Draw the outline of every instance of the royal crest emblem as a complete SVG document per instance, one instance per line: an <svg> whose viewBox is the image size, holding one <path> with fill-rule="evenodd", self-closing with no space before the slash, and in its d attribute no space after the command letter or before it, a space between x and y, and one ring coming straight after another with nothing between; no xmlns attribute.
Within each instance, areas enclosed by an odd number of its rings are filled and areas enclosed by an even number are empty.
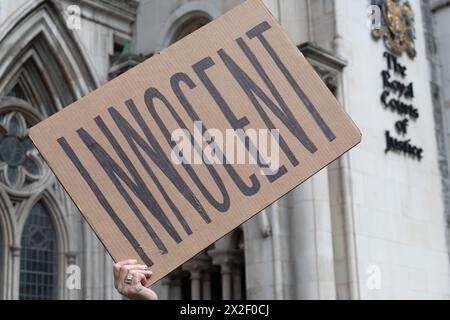
<svg viewBox="0 0 450 320"><path fill-rule="evenodd" d="M378 6L381 10L381 27L373 29L372 32L373 37L377 39L383 38L384 42L388 49L397 54L407 53L409 57L414 58L416 55L415 40L414 13L410 4L409 1L401 0L372 0L372 5Z"/></svg>

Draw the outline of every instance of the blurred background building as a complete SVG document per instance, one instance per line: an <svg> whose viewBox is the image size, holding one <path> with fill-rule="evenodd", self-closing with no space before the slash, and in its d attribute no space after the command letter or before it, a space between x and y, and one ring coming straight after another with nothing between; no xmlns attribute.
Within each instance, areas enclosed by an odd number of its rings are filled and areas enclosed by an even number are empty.
<svg viewBox="0 0 450 320"><path fill-rule="evenodd" d="M161 280L155 287L161 299L386 299L450 298L449 238L450 208L449 160L450 103L450 0L263 0L363 132L363 143L320 172L282 199ZM27 138L28 128L236 6L242 0L0 0L0 299L120 299L113 285L111 259ZM386 150L388 135L422 150L411 154ZM382 71L387 80L410 85L412 94L402 95L383 81ZM82 285L73 287L69 277L80 274ZM381 20L376 19L376 8L369 5L378 5ZM372 31L367 23L374 23L379 27ZM407 132L400 130L406 119Z"/></svg>

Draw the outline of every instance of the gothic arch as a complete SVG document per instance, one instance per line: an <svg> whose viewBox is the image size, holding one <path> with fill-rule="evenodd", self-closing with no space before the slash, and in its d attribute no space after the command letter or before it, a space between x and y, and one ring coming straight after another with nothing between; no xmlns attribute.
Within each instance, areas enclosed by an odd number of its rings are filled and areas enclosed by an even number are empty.
<svg viewBox="0 0 450 320"><path fill-rule="evenodd" d="M60 188L54 177L37 152L32 146L27 136L29 128L43 119L42 115L27 101L11 97L0 98L0 128L2 132L0 136L0 197L0 207L2 211L0 218L2 230L2 265L0 277L12 284L1 295L6 298L17 298L21 248L22 230L32 209L38 201L42 201L48 211L56 232L58 248L59 284L63 283L63 268L66 264L66 254L70 252L67 216L63 214L67 199L61 197ZM8 148L4 150L5 137L15 140L14 144L19 144L23 147L16 145L13 154L22 153L20 164L16 163L18 182L12 183L8 179L8 172L11 160ZM30 168L24 164L27 159L35 165L36 171L29 172ZM63 290L59 290L60 297L64 294ZM12 127L13 118L17 124Z"/></svg>
<svg viewBox="0 0 450 320"><path fill-rule="evenodd" d="M20 225L21 230L20 235L20 264L19 279L21 296L19 296L22 300L22 293L25 299L29 298L34 299L33 290L26 289L22 292L22 284L29 283L26 275L45 272L54 279L45 283L54 285L53 293L49 294L47 298L63 299L65 294L64 289L64 278L67 265L65 255L66 250L64 247L67 243L67 233L60 219L61 215L56 201L52 201L52 197L45 194L36 197L29 202L30 207L24 220ZM36 281L30 285L38 287L42 286L41 279ZM36 257L30 260L30 253L38 253ZM35 232L43 227L45 231L44 233ZM42 262L49 266L53 269L46 269L49 267L42 267ZM37 264L34 259L39 259ZM47 252L44 255L42 249Z"/></svg>
<svg viewBox="0 0 450 320"><path fill-rule="evenodd" d="M21 9L14 13L8 23L0 26L0 47L5 49L0 58L0 95L4 96L14 91L14 87L18 84L22 86L22 90L27 98L45 115L46 108L50 108L50 113L58 110L96 88L98 84L92 72L88 61L85 57L76 35L66 27L64 19L62 15L63 11L57 1L38 0L26 2Z"/></svg>
<svg viewBox="0 0 450 320"><path fill-rule="evenodd" d="M70 241L69 232L67 227L68 223L66 220L66 215L63 214L64 211L60 203L57 199L57 197L50 188L46 188L40 193L35 195L28 200L23 210L24 214L21 218L21 220L18 225L20 230L17 241L21 241L23 229L35 205L36 205L40 202L45 206L52 222L56 235L57 246L58 250L57 255L57 296L59 299L63 299L66 293L64 289L65 272L66 268L69 264L69 257L71 245Z"/></svg>
<svg viewBox="0 0 450 320"><path fill-rule="evenodd" d="M18 140L25 146L20 146L22 154L39 164L39 169L28 173L25 166L9 164L5 157L11 162L13 157L6 148L0 163L0 216L2 245L5 250L0 251L3 257L0 278L11 285L1 288L0 298L18 299L19 286L20 246L23 227L34 205L41 200L50 214L56 232L58 247L58 269L59 298L63 298L67 293L62 289L64 276L63 268L67 265L75 242L69 243L69 227L66 221L71 218L66 213L71 213L73 209L68 199L52 174L30 142L26 141L28 128L95 89L99 84L85 55L76 34L67 28L64 19L64 11L59 1L51 0L29 0L11 15L7 22L0 26L0 47L2 51L0 58L0 142L5 135L14 136L16 149ZM15 169L15 183L11 183L7 171L9 165ZM11 126L11 119L15 117L15 125ZM15 134L9 132L15 126Z"/></svg>
<svg viewBox="0 0 450 320"><path fill-rule="evenodd" d="M18 222L18 231L16 235L15 243L20 244L23 229L33 207L40 201L47 209L54 226L57 236L58 247L62 253L69 252L70 250L69 235L67 227L67 223L60 204L57 199L57 198L49 188L45 188L40 192L30 197L21 208L23 213Z"/></svg>
<svg viewBox="0 0 450 320"><path fill-rule="evenodd" d="M0 261L0 281L6 281L12 269L12 259L10 259L11 251L18 247L17 239L18 231L18 225L15 212L17 208L14 206L17 199L27 197L28 193L22 189L14 189L5 183L4 178L5 165L2 163L0 166L0 213L0 234L2 238L0 241L2 247ZM14 98L0 98L0 141L8 132L4 122L5 118L16 112L20 112L24 120L31 124L39 122L41 118L31 105L25 101ZM0 293L0 297L7 297L11 294L5 291L6 287Z"/></svg>

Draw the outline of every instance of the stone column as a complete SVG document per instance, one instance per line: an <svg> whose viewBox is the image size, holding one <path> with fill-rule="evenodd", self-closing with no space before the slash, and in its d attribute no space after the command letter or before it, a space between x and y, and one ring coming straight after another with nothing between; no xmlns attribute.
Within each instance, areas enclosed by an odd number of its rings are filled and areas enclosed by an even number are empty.
<svg viewBox="0 0 450 320"><path fill-rule="evenodd" d="M204 270L208 270L210 266L211 262L210 263L210 258L203 253L201 253L193 258L182 266L182 269L190 272L191 278L191 300L198 300L202 299L202 274Z"/></svg>
<svg viewBox="0 0 450 320"><path fill-rule="evenodd" d="M242 279L241 272L241 263L235 263L233 266L233 298L234 300L238 300L242 299L242 287L241 283Z"/></svg>
<svg viewBox="0 0 450 320"><path fill-rule="evenodd" d="M290 243L290 257L293 271L286 275L290 287L288 299L336 299L336 293L334 270L333 245L331 223L331 213L329 201L329 193L328 174L325 168L288 195L283 214L288 214L290 221L289 231Z"/></svg>
<svg viewBox="0 0 450 320"><path fill-rule="evenodd" d="M239 255L239 250L233 249L225 250L218 249L214 249L207 252L213 259L213 264L221 266L222 290L222 300L229 300L233 299L233 279L232 277L233 265L240 262Z"/></svg>
<svg viewBox="0 0 450 320"><path fill-rule="evenodd" d="M250 300L269 299L273 300L277 298L274 288L274 259L272 247L272 241L273 233L271 221L271 216L266 208L266 213L263 212L246 222L243 226L245 241L245 259L246 281L245 287L246 291L246 298Z"/></svg>
<svg viewBox="0 0 450 320"><path fill-rule="evenodd" d="M211 278L210 269L208 269L203 272L203 285L202 289L203 297L202 295L203 300L211 300Z"/></svg>
<svg viewBox="0 0 450 320"><path fill-rule="evenodd" d="M222 288L222 296L223 300L231 300L232 298L232 293L231 272L231 263L229 262L223 262L221 265Z"/></svg>
<svg viewBox="0 0 450 320"><path fill-rule="evenodd" d="M12 262L12 269L13 271L11 277L11 292L10 296L13 300L17 300L19 299L20 277L20 261L21 247L19 246L11 246Z"/></svg>
<svg viewBox="0 0 450 320"><path fill-rule="evenodd" d="M170 298L171 283L171 279L169 275L165 277L160 281L160 286L158 292L157 290L158 298L161 300L169 300ZM153 287L153 290L155 290L155 287Z"/></svg>
<svg viewBox="0 0 450 320"><path fill-rule="evenodd" d="M198 269L194 269L190 271L191 275L191 299L194 300L201 300L201 271Z"/></svg>

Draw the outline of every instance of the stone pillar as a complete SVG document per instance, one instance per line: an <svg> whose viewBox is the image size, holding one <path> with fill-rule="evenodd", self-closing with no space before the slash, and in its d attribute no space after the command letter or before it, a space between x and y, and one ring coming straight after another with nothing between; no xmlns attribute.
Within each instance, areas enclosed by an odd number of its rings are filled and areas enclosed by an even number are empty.
<svg viewBox="0 0 450 320"><path fill-rule="evenodd" d="M220 249L214 249L207 252L213 259L213 264L221 266L222 290L222 300L229 300L233 299L233 278L232 273L233 269L233 265L241 263L240 255L240 251L235 249L222 250Z"/></svg>
<svg viewBox="0 0 450 320"><path fill-rule="evenodd" d="M266 213L262 212L253 218L246 222L243 226L245 241L245 260L246 280L245 287L247 299L252 300L267 299L272 300L277 298L275 294L274 285L274 259L272 245L272 239L273 235L271 223L271 216L266 208ZM286 214L282 217L286 218ZM262 216L266 214L266 217Z"/></svg>
<svg viewBox="0 0 450 320"><path fill-rule="evenodd" d="M11 246L12 262L12 269L13 271L11 277L11 291L10 296L13 300L17 300L19 299L20 277L20 261L21 247L19 246Z"/></svg>
<svg viewBox="0 0 450 320"><path fill-rule="evenodd" d="M203 271L203 285L202 289L203 297L202 295L203 300L211 300L211 276L210 269Z"/></svg>
<svg viewBox="0 0 450 320"><path fill-rule="evenodd" d="M211 264L210 259L206 254L202 253L193 258L182 266L182 269L190 272L191 278L191 300L197 300L204 299L202 296L202 279L203 271L208 270Z"/></svg>
<svg viewBox="0 0 450 320"><path fill-rule="evenodd" d="M231 272L231 263L229 262L223 262L221 265L222 288L222 299L225 300L231 300L232 298L232 293Z"/></svg>
<svg viewBox="0 0 450 320"><path fill-rule="evenodd" d="M329 193L328 174L325 168L288 195L283 214L288 214L290 219L289 234L290 252L292 264L292 271L288 275L287 283L291 286L290 295L284 298L293 299L336 299L336 293L334 270L334 263L331 221L331 213L329 201Z"/></svg>
<svg viewBox="0 0 450 320"><path fill-rule="evenodd" d="M170 299L171 281L171 279L169 275L165 277L160 281L160 286L158 291L157 292L158 298L161 300L166 300ZM153 287L153 290L155 290L155 287Z"/></svg>
<svg viewBox="0 0 450 320"><path fill-rule="evenodd" d="M193 269L195 270L191 270L191 299L194 300L201 300L201 271L197 269Z"/></svg>
<svg viewBox="0 0 450 320"><path fill-rule="evenodd" d="M242 287L241 280L242 282L241 269L241 263L235 263L233 266L233 298L234 300L238 300L242 299Z"/></svg>

